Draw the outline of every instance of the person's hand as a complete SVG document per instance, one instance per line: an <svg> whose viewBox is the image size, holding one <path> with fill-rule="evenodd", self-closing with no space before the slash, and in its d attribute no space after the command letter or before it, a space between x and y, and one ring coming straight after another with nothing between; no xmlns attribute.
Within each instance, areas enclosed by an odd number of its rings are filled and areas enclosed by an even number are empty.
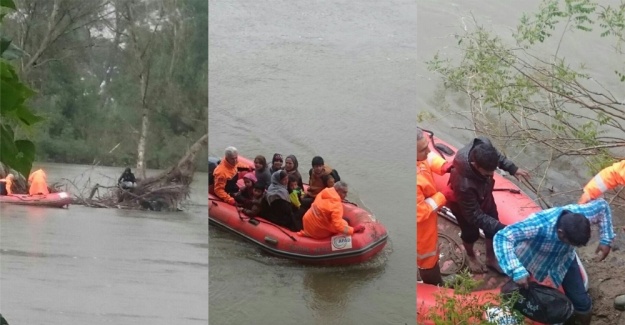
<svg viewBox="0 0 625 325"><path fill-rule="evenodd" d="M529 277L525 277L514 282L518 285L523 288L527 289L529 286Z"/></svg>
<svg viewBox="0 0 625 325"><path fill-rule="evenodd" d="M595 259L597 260L595 261L602 261L607 257L611 250L611 247L606 245L603 245L599 244L595 252L597 255Z"/></svg>
<svg viewBox="0 0 625 325"><path fill-rule="evenodd" d="M531 178L529 172L523 169L519 168L515 173L516 174L512 175L520 181L521 180L520 177L522 176L527 178Z"/></svg>
<svg viewBox="0 0 625 325"><path fill-rule="evenodd" d="M364 225L358 225L353 228L354 229L354 233L360 233L364 232L365 228Z"/></svg>
<svg viewBox="0 0 625 325"><path fill-rule="evenodd" d="M453 163L451 162L445 162L442 167L443 174L444 173L450 173L451 170L453 166Z"/></svg>
<svg viewBox="0 0 625 325"><path fill-rule="evenodd" d="M588 193L584 192L578 201L578 204L583 204L587 203L592 200L592 199Z"/></svg>

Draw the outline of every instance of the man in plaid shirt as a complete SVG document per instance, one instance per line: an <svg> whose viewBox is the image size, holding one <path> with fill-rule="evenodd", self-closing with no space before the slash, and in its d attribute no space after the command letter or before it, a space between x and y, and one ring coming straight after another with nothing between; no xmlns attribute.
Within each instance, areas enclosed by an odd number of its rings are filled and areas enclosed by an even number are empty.
<svg viewBox="0 0 625 325"><path fill-rule="evenodd" d="M591 223L598 224L600 229L600 242L596 251L599 262L606 258L610 251L610 246L615 236L613 229L611 211L608 203L602 199L598 199L585 204L573 204L561 207L556 207L532 214L524 220L508 226L494 235L494 246L495 254L502 269L508 275L519 285L527 287L530 274L541 283L549 276L556 287L562 285L565 293L573 304L575 311L571 324L578 324L583 325L590 324L592 313L592 302L584 286L582 277L575 256L575 247L586 246L591 236Z"/></svg>

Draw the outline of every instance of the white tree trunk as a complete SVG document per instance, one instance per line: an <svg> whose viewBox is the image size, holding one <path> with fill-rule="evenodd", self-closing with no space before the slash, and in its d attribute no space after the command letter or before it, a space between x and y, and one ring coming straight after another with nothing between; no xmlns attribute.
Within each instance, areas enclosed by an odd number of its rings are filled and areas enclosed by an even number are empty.
<svg viewBox="0 0 625 325"><path fill-rule="evenodd" d="M148 132L149 122L149 118L148 116L149 110L147 107L143 107L142 112L142 123L139 141L138 144L138 151L136 171L139 176L143 179L147 178L146 177L145 170L145 149L147 136Z"/></svg>

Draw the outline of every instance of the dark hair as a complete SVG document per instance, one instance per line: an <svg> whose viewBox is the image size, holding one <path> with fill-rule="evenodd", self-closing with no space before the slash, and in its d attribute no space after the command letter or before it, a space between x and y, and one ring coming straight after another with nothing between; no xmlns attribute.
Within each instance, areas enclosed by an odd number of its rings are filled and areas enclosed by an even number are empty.
<svg viewBox="0 0 625 325"><path fill-rule="evenodd" d="M315 166L324 165L324 161L322 157L318 156L315 156L312 160L312 164L313 168Z"/></svg>
<svg viewBox="0 0 625 325"><path fill-rule="evenodd" d="M298 179L297 175L293 174L289 174L289 183L294 182L299 182L299 177Z"/></svg>
<svg viewBox="0 0 625 325"><path fill-rule="evenodd" d="M493 171L497 168L499 161L499 155L496 149L491 145L484 143L480 143L471 149L469 156L469 161L474 162L480 167L488 171Z"/></svg>
<svg viewBox="0 0 625 325"><path fill-rule="evenodd" d="M273 157L272 158L272 164L276 161L284 161L284 160L281 154L277 153L274 153Z"/></svg>
<svg viewBox="0 0 625 325"><path fill-rule="evenodd" d="M281 180L288 176L288 174L285 170L281 169L280 171L279 178L280 176L280 180Z"/></svg>
<svg viewBox="0 0 625 325"><path fill-rule="evenodd" d="M258 183L254 183L253 188L254 189L258 189L262 191L266 190L265 189L264 183L263 185L262 182L256 182Z"/></svg>
<svg viewBox="0 0 625 325"><path fill-rule="evenodd" d="M262 155L258 155L254 158L254 162L258 161L263 167L263 169L267 167L267 165L266 158Z"/></svg>
<svg viewBox="0 0 625 325"><path fill-rule="evenodd" d="M591 238L591 229L590 222L584 215L566 210L563 210L557 224L557 229L562 230L567 240L574 246L585 246Z"/></svg>

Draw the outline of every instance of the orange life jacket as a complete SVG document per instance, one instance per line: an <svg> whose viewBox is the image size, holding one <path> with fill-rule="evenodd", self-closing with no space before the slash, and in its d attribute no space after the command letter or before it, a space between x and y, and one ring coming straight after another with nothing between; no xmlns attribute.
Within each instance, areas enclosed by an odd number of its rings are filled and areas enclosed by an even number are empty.
<svg viewBox="0 0 625 325"><path fill-rule="evenodd" d="M328 188L333 187L335 179L331 175L333 168L327 165L324 165L324 169L321 175L317 175L313 172L310 173L309 180L309 186L307 191L307 195L311 197L316 197L317 194L327 187ZM324 177L328 176L328 181L324 183Z"/></svg>
<svg viewBox="0 0 625 325"><path fill-rule="evenodd" d="M305 214L303 218L303 230L298 234L310 237L320 239L326 238L338 234L349 235L353 235L353 230L343 218L343 203L337 191L332 187L324 189L317 195L310 208Z"/></svg>
<svg viewBox="0 0 625 325"><path fill-rule="evenodd" d="M605 192L614 188L619 185L625 185L625 160L622 160L602 170L590 180L584 188L584 194L579 203L585 203L588 201L598 198Z"/></svg>
<svg viewBox="0 0 625 325"><path fill-rule="evenodd" d="M424 269L428 269L434 267L438 261L438 234L437 209L446 203L446 199L444 195L436 189L432 175L432 171L442 176L443 173L442 168L446 161L436 153L430 152L426 160L422 161L417 161L417 177L416 181L417 203L417 267Z"/></svg>
<svg viewBox="0 0 625 325"><path fill-rule="evenodd" d="M28 180L30 184L29 193L31 195L36 195L41 194L45 195L49 194L49 192L46 181L47 177L44 171L39 169L31 173Z"/></svg>

